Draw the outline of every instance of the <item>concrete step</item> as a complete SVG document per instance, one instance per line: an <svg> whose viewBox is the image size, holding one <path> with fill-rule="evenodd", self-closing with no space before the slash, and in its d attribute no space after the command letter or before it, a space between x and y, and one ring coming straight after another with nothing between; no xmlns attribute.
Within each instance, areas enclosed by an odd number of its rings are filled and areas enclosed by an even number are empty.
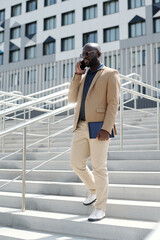
<svg viewBox="0 0 160 240"><path fill-rule="evenodd" d="M143 160L160 160L160 151L156 150L156 151L151 150L147 150L145 151L141 150L139 151L116 151L118 152L110 151L108 153L108 159L111 160L134 160L138 159ZM54 157L58 156L59 152L49 152L48 151L40 153L36 152L37 153L33 152L34 153L27 152L26 157L27 160L48 160ZM22 160L22 153L17 153L13 155L9 156L8 157L8 153L0 153L0 158L5 158L5 160ZM62 155L56 158L58 159L55 160L65 160L70 158L70 152L67 152ZM54 159L53 161L55 161Z"/></svg>
<svg viewBox="0 0 160 240"><path fill-rule="evenodd" d="M128 220L109 218L105 218L99 222L91 223L87 221L87 216L59 213L55 213L35 211L27 210L25 213L17 209L11 208L2 208L1 206L0 211L1 218L0 219L0 224L8 225L14 227L19 227L31 230L42 230L45 226L45 231L52 233L52 232L56 233L65 234L69 234L72 232L73 235L100 239L106 239L106 235L108 240L129 240L127 239L134 240L141 240L152 230L156 227L156 223L144 221L140 221Z"/></svg>
<svg viewBox="0 0 160 240"><path fill-rule="evenodd" d="M86 197L88 192L86 188L83 183L63 182L56 182L30 181L26 181L26 193L43 194L52 195L71 196ZM140 185L118 184L109 184L109 198L112 199L130 200L147 201L160 201L160 186L148 185ZM11 183L0 190L3 191L8 192L6 191L13 192L22 192L22 183L20 180L16 180L16 181ZM9 182L9 180L0 179L0 187L4 184Z"/></svg>
<svg viewBox="0 0 160 240"><path fill-rule="evenodd" d="M135 139L124 139L123 142L124 145L140 145L149 144L156 145L157 143L157 137L155 136L156 137L152 138L146 139L148 138L142 139L139 138ZM63 140L59 141L50 142L50 146L53 147L62 147L60 146L66 147L70 147L71 145L71 139L67 141L66 142L64 138ZM17 146L17 143L14 141L10 142L11 143L6 142L5 145L6 149L11 148L16 148ZM116 146L120 144L120 139L115 138L110 140L110 146ZM44 141L46 142L36 144L35 146L39 148L43 147L47 148L48 146L48 142ZM18 146L20 149L20 146L22 146L22 142L21 145Z"/></svg>
<svg viewBox="0 0 160 240"><path fill-rule="evenodd" d="M156 172L160 172L160 161L158 160L144 160L138 159L140 160L108 160L107 162L107 166L109 171L139 171ZM53 161L49 162L38 168L40 170L72 170L70 164L69 160L64 161L60 160L58 161ZM22 162L19 160L4 160L0 161L0 169L22 169ZM26 163L26 169L29 170L45 162L46 161L31 160L27 160ZM91 164L89 159L88 164L91 168Z"/></svg>
<svg viewBox="0 0 160 240"><path fill-rule="evenodd" d="M157 144L146 144L144 145L141 144L137 145L124 145L123 148L124 151L133 151L133 150L137 151L142 150L140 151L145 150L157 150ZM32 147L27 149L28 152L46 152L48 151L48 147L42 147L42 145L39 147ZM59 152L59 153L67 150L68 148L69 150L69 145L68 147L62 146L57 147L55 146L51 146L50 148L50 152ZM109 151L120 151L120 145L112 145L109 146ZM10 147L12 148L7 147L7 152L10 153L15 151L19 149L19 148L14 147L16 148Z"/></svg>
<svg viewBox="0 0 160 240"><path fill-rule="evenodd" d="M127 171L129 172L121 171L109 171L109 182L112 184L134 184L141 185L139 184L146 185L160 185L160 172L136 172ZM81 181L75 173L74 171L70 170L35 170L26 174L26 180L35 181L44 181L63 182L81 182ZM23 170L7 169L0 169L0 179L9 179L11 180L15 178L20 175L21 175L22 171Z"/></svg>
<svg viewBox="0 0 160 240"><path fill-rule="evenodd" d="M58 196L49 195L31 194L26 194L26 210L33 210L42 211L72 214L79 215L89 215L92 210L93 206L84 206L83 203L84 198L80 197ZM136 220L153 221L160 221L160 202L154 202L123 200L107 199L107 205L106 216L110 218L119 218ZM22 194L20 193L4 192L0 192L0 206L3 207L16 208L21 209L22 203Z"/></svg>
<svg viewBox="0 0 160 240"><path fill-rule="evenodd" d="M42 232L42 228L41 231L34 231L15 228L8 227L4 226L0 226L0 240L34 240L32 239L37 240L56 240L60 239L65 240L97 240L95 239L79 237L63 234L57 234Z"/></svg>

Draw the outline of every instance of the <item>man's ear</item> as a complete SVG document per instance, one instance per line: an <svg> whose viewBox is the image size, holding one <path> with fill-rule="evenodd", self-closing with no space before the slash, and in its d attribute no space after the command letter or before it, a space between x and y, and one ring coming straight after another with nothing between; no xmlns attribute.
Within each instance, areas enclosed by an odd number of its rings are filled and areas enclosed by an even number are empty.
<svg viewBox="0 0 160 240"><path fill-rule="evenodd" d="M98 59L101 55L101 52L98 52Z"/></svg>

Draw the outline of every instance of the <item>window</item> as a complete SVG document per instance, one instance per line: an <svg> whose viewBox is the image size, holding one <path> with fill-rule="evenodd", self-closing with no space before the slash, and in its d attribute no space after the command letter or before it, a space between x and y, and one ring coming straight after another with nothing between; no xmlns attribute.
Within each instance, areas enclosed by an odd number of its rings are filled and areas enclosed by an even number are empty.
<svg viewBox="0 0 160 240"><path fill-rule="evenodd" d="M141 36L145 35L145 22L143 21L144 22L132 23L134 24L129 24L129 36L130 38L135 37Z"/></svg>
<svg viewBox="0 0 160 240"><path fill-rule="evenodd" d="M26 4L26 12L28 12L33 11L37 9L37 0L29 0L31 1L27 1Z"/></svg>
<svg viewBox="0 0 160 240"><path fill-rule="evenodd" d="M3 31L1 32L0 33L0 43L4 42L4 31Z"/></svg>
<svg viewBox="0 0 160 240"><path fill-rule="evenodd" d="M0 65L3 65L3 53L1 51L0 56Z"/></svg>
<svg viewBox="0 0 160 240"><path fill-rule="evenodd" d="M36 69L31 70L25 71L25 78L24 81L25 79L25 84L35 83L36 81Z"/></svg>
<svg viewBox="0 0 160 240"><path fill-rule="evenodd" d="M36 46L32 46L30 47L26 47L25 50L25 59L31 59L36 57Z"/></svg>
<svg viewBox="0 0 160 240"><path fill-rule="evenodd" d="M160 61L160 47L158 47L156 52L156 48L155 51L155 63L158 63L159 65Z"/></svg>
<svg viewBox="0 0 160 240"><path fill-rule="evenodd" d="M20 37L21 33L21 27L19 26L20 27L11 28L10 35L10 39L15 39Z"/></svg>
<svg viewBox="0 0 160 240"><path fill-rule="evenodd" d="M145 5L145 0L128 0L128 9L131 9L140 7Z"/></svg>
<svg viewBox="0 0 160 240"><path fill-rule="evenodd" d="M97 43L97 31L93 31L95 32L91 32L83 34L83 46L87 43L91 43L92 42Z"/></svg>
<svg viewBox="0 0 160 240"><path fill-rule="evenodd" d="M48 30L51 29L56 28L56 16L52 16L54 17L51 17L44 19L44 30Z"/></svg>
<svg viewBox="0 0 160 240"><path fill-rule="evenodd" d="M75 23L75 11L70 11L72 12L67 12L62 14L62 26L71 24Z"/></svg>
<svg viewBox="0 0 160 240"><path fill-rule="evenodd" d="M154 33L159 33L160 31L160 17L158 18L153 19L154 29Z"/></svg>
<svg viewBox="0 0 160 240"><path fill-rule="evenodd" d="M119 40L119 28L117 25L116 27L104 29L104 42L110 42Z"/></svg>
<svg viewBox="0 0 160 240"><path fill-rule="evenodd" d="M160 0L153 0L153 4L160 3Z"/></svg>
<svg viewBox="0 0 160 240"><path fill-rule="evenodd" d="M44 81L48 81L56 79L55 78L54 74L55 76L54 70L54 66L50 67L52 66L48 67L49 68L45 67L45 70L44 75L45 75L44 77Z"/></svg>
<svg viewBox="0 0 160 240"><path fill-rule="evenodd" d="M56 0L44 0L44 6L48 6L51 5L56 4Z"/></svg>
<svg viewBox="0 0 160 240"><path fill-rule="evenodd" d="M10 51L10 57L9 62L16 62L20 61L20 50L16 50L14 51Z"/></svg>
<svg viewBox="0 0 160 240"><path fill-rule="evenodd" d="M120 69L120 54L116 55L115 53L114 55L106 56L104 60L106 66L111 67L109 68Z"/></svg>
<svg viewBox="0 0 160 240"><path fill-rule="evenodd" d="M142 50L142 53L139 49L136 53L135 51L133 52L132 53L132 60L131 58L132 63L132 67L134 67L139 66L137 67L141 66L142 63L143 67L146 63L146 57L145 50Z"/></svg>
<svg viewBox="0 0 160 240"><path fill-rule="evenodd" d="M103 3L103 15L107 15L119 12L119 0L111 0L113 1L108 1Z"/></svg>
<svg viewBox="0 0 160 240"><path fill-rule="evenodd" d="M12 17L16 16L21 15L21 4L17 4L19 5L15 5L11 7L11 17Z"/></svg>
<svg viewBox="0 0 160 240"><path fill-rule="evenodd" d="M55 52L55 41L51 41L53 42L49 42L43 43L43 55L48 55L56 53Z"/></svg>
<svg viewBox="0 0 160 240"><path fill-rule="evenodd" d="M4 21L5 19L5 10L0 10L0 21Z"/></svg>
<svg viewBox="0 0 160 240"><path fill-rule="evenodd" d="M87 20L92 19L97 17L97 5L93 5L93 6L83 8L83 20Z"/></svg>
<svg viewBox="0 0 160 240"><path fill-rule="evenodd" d="M61 39L61 51L66 51L74 49L74 36L70 37Z"/></svg>
<svg viewBox="0 0 160 240"><path fill-rule="evenodd" d="M36 33L37 23L35 22L31 22L33 23L26 24L26 36L35 35Z"/></svg>

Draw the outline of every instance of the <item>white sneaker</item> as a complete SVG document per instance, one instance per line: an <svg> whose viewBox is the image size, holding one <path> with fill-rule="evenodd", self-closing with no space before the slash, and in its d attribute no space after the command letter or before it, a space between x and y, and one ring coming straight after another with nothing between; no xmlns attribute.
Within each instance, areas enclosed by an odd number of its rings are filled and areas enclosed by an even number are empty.
<svg viewBox="0 0 160 240"><path fill-rule="evenodd" d="M95 207L88 219L88 221L92 222L101 220L102 219L105 217L105 212L103 210L96 208Z"/></svg>
<svg viewBox="0 0 160 240"><path fill-rule="evenodd" d="M96 200L96 194L89 194L89 196L84 200L83 204L85 205L89 205L95 202Z"/></svg>

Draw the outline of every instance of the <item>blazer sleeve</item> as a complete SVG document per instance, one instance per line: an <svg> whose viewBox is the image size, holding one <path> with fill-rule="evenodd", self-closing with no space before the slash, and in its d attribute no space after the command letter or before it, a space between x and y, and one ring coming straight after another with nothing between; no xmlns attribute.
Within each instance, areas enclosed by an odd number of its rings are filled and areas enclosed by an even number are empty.
<svg viewBox="0 0 160 240"><path fill-rule="evenodd" d="M115 123L116 118L118 111L119 102L120 90L120 80L118 71L114 70L116 71L111 72L108 78L108 83L106 100L107 102L107 107L105 117L102 128L103 129L107 131L111 134L112 129Z"/></svg>
<svg viewBox="0 0 160 240"><path fill-rule="evenodd" d="M73 103L77 102L77 99L79 90L80 84L82 77L82 75L79 75L75 74L69 88L68 97L68 99L69 103Z"/></svg>

